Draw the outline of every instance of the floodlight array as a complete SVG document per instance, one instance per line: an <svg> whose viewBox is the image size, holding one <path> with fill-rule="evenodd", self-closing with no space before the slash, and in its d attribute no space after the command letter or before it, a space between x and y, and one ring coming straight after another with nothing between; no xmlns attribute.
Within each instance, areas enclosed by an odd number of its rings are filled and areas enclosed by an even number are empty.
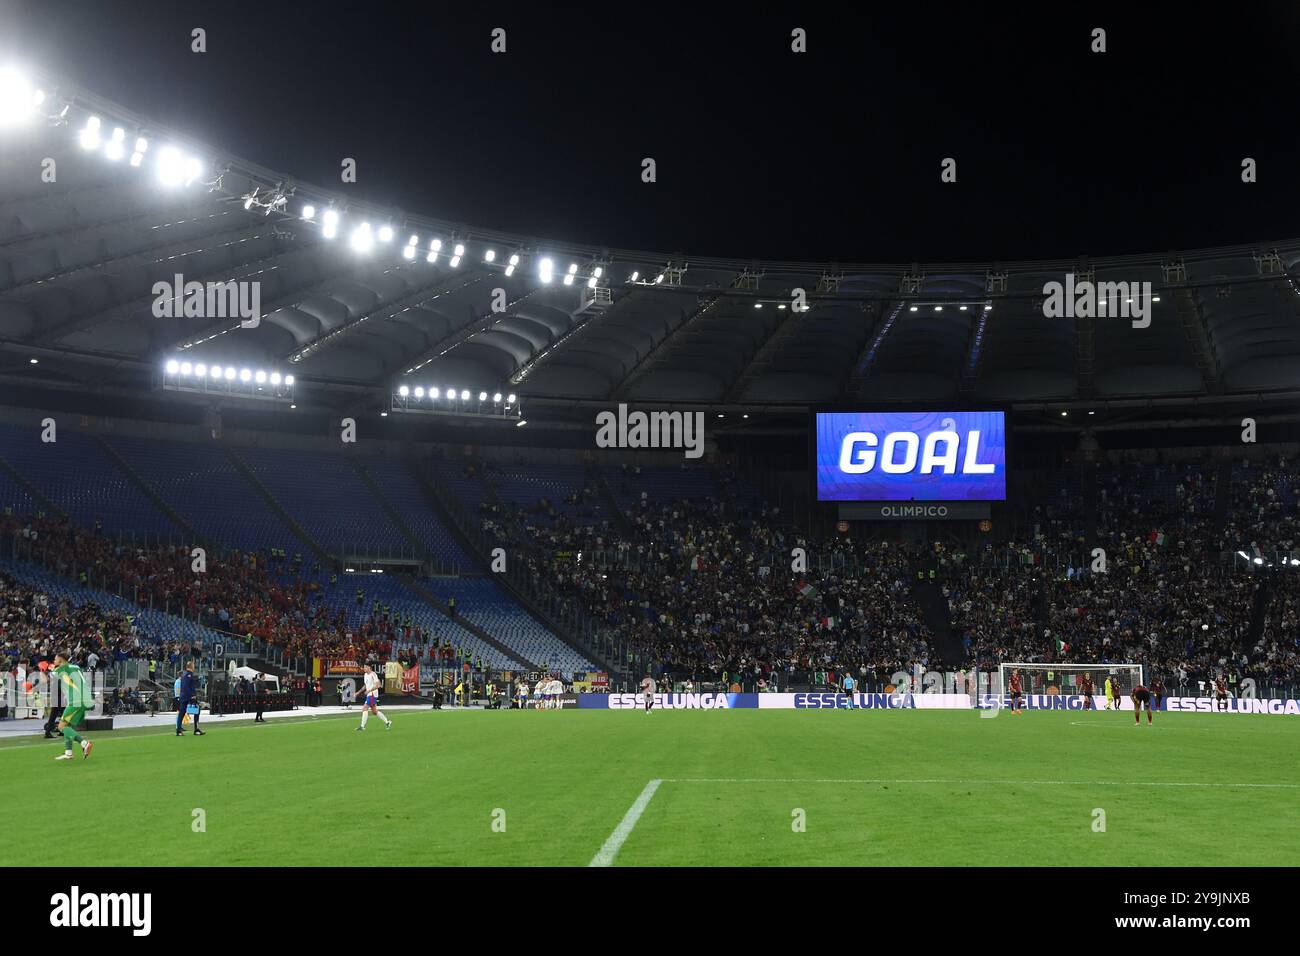
<svg viewBox="0 0 1300 956"><path fill-rule="evenodd" d="M160 384L163 389L201 394L274 400L293 402L296 382L295 376L278 371L185 359L172 358L164 362Z"/></svg>

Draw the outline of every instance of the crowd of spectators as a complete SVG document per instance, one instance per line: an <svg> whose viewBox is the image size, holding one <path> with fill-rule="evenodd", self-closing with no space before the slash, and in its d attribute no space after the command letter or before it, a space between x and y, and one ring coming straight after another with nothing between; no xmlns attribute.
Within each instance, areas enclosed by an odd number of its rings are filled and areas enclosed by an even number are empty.
<svg viewBox="0 0 1300 956"><path fill-rule="evenodd" d="M75 603L66 599L58 600L40 588L24 585L5 572L0 572L0 673L6 673L21 665L34 671L42 660L51 660L55 650L68 652L72 661L89 670L109 667L120 660L172 651L140 635L136 626L126 615L108 612L93 602Z"/></svg>
<svg viewBox="0 0 1300 956"><path fill-rule="evenodd" d="M997 660L1142 663L1172 686L1224 673L1291 682L1299 676L1300 576L1279 576L1265 608L1264 634L1250 646L1250 622L1260 577L1245 567L1215 560L1225 542L1288 548L1295 544L1298 479L1287 458L1236 470L1227 524L1215 519L1217 468L1197 463L1099 469L1095 544L1104 550L1104 572L1083 551L1083 513L1077 489L1064 484L1035 509L1033 534L994 548L902 544L838 532L815 538L790 526L781 513L728 474L719 475L714 496L666 501L636 489L636 474L623 475L623 513L613 513L594 475L555 498L541 496L531 505L485 493L478 507L481 530L520 556L535 586L619 639L633 669L682 678L780 686L818 674L851 672L873 680L939 663L915 584L928 578L939 586L963 658L945 664L994 667ZM195 574L188 548L127 546L58 519L5 517L0 530L22 537L48 567L148 605L281 646L291 655L377 658L429 648L431 635L376 603L351 625L335 572L275 553L231 552ZM3 580L1 653L12 660L47 655L54 641L70 638L78 659L117 660L140 652L144 641L131 620L88 603L52 602L36 590ZM456 662L457 650L432 640L435 659Z"/></svg>

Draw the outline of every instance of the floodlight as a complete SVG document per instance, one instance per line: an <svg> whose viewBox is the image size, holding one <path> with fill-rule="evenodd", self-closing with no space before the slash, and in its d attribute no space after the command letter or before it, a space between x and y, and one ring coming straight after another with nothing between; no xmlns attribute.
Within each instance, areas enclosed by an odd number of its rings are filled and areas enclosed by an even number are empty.
<svg viewBox="0 0 1300 956"><path fill-rule="evenodd" d="M431 240L430 249L435 252L440 251L442 247L442 242L439 238L435 238Z"/></svg>
<svg viewBox="0 0 1300 956"><path fill-rule="evenodd" d="M45 98L39 91L33 92L30 81L24 75L14 68L7 68L0 72L0 127L20 125L30 119L34 106L38 105Z"/></svg>
<svg viewBox="0 0 1300 956"><path fill-rule="evenodd" d="M479 393L478 400L482 402L487 400L487 394L484 390Z"/></svg>
<svg viewBox="0 0 1300 956"><path fill-rule="evenodd" d="M141 135L135 142L134 151L141 154L147 152L149 145L149 140Z"/></svg>
<svg viewBox="0 0 1300 956"><path fill-rule="evenodd" d="M484 256L484 261L490 263L495 261L496 255L495 251L491 249L487 249Z"/></svg>
<svg viewBox="0 0 1300 956"><path fill-rule="evenodd" d="M426 262L431 263L436 262L437 257L437 253L433 251L429 251L426 257Z"/></svg>
<svg viewBox="0 0 1300 956"><path fill-rule="evenodd" d="M527 425L527 421L522 419L517 422L515 427L522 427Z"/></svg>
<svg viewBox="0 0 1300 956"><path fill-rule="evenodd" d="M500 403L502 399L502 394L498 392L493 395L493 399L494 403Z"/></svg>
<svg viewBox="0 0 1300 956"><path fill-rule="evenodd" d="M244 205L243 207L246 211L251 209L254 201L254 194L249 194L245 199Z"/></svg>
<svg viewBox="0 0 1300 956"><path fill-rule="evenodd" d="M105 155L108 160L113 161L121 160L125 153L125 131L120 127L114 129L110 140L105 148Z"/></svg>
<svg viewBox="0 0 1300 956"><path fill-rule="evenodd" d="M514 275L515 265L511 264L506 267L504 275L508 277Z"/></svg>
<svg viewBox="0 0 1300 956"><path fill-rule="evenodd" d="M158 155L158 173L160 181L165 185L170 186L179 185L185 177L184 160L179 151L174 147L169 146L163 148Z"/></svg>
<svg viewBox="0 0 1300 956"><path fill-rule="evenodd" d="M516 401L516 396L513 392L507 396L507 404L514 404Z"/></svg>
<svg viewBox="0 0 1300 956"><path fill-rule="evenodd" d="M411 245L404 246L403 257L408 260L413 260L415 255L415 246Z"/></svg>
<svg viewBox="0 0 1300 956"><path fill-rule="evenodd" d="M207 377L207 367L205 363L196 363L194 366L194 373L196 377L203 378Z"/></svg>
<svg viewBox="0 0 1300 956"><path fill-rule="evenodd" d="M227 381L232 381L236 378L237 372L235 368L228 366L224 370L224 379Z"/></svg>
<svg viewBox="0 0 1300 956"><path fill-rule="evenodd" d="M390 242L393 238L394 232L390 225L383 225L378 232L378 237L380 241L385 243Z"/></svg>
<svg viewBox="0 0 1300 956"><path fill-rule="evenodd" d="M409 387L405 385L399 386L399 395L402 397L407 397L410 391Z"/></svg>
<svg viewBox="0 0 1300 956"><path fill-rule="evenodd" d="M450 258L450 266L453 268L457 268L459 265L461 260L461 256L457 255Z"/></svg>
<svg viewBox="0 0 1300 956"><path fill-rule="evenodd" d="M757 309L762 309L763 307L763 303L759 302L754 304L754 308Z"/></svg>
<svg viewBox="0 0 1300 956"><path fill-rule="evenodd" d="M514 266L518 265L520 260L520 256L516 253L511 255L508 261L509 265Z"/></svg>
<svg viewBox="0 0 1300 956"><path fill-rule="evenodd" d="M428 392L430 399L437 400L440 396L440 392L439 388L435 387L431 387Z"/></svg>
<svg viewBox="0 0 1300 956"><path fill-rule="evenodd" d="M222 375L222 369L220 365L215 364L210 367L209 372L211 378L216 379L220 379Z"/></svg>
<svg viewBox="0 0 1300 956"><path fill-rule="evenodd" d="M414 395L416 399L422 399L425 394L425 388L418 386L414 390ZM436 389L431 392L431 397L436 397Z"/></svg>
<svg viewBox="0 0 1300 956"><path fill-rule="evenodd" d="M603 273L602 267L596 266L593 271L593 275L597 278L601 277Z"/></svg>
<svg viewBox="0 0 1300 956"><path fill-rule="evenodd" d="M461 391L460 395L461 401L469 401L471 392L467 389Z"/></svg>
<svg viewBox="0 0 1300 956"><path fill-rule="evenodd" d="M639 275L639 271L632 271L629 281L634 282L638 281Z"/></svg>
<svg viewBox="0 0 1300 956"><path fill-rule="evenodd" d="M239 375L240 382L246 382L250 381L252 377L251 369L245 368L240 370Z"/></svg>
<svg viewBox="0 0 1300 956"><path fill-rule="evenodd" d="M295 383L295 377L292 375L286 375L284 379L284 384L287 386L293 386Z"/></svg>
<svg viewBox="0 0 1300 956"><path fill-rule="evenodd" d="M548 283L552 281L554 264L550 258L542 258L539 263L539 277L541 282Z"/></svg>
<svg viewBox="0 0 1300 956"><path fill-rule="evenodd" d="M655 283L660 285L664 279L664 273L660 273L656 276Z"/></svg>
<svg viewBox="0 0 1300 956"><path fill-rule="evenodd" d="M168 361L166 364L166 372L171 375L176 375L179 371L179 362L173 359Z"/></svg>
<svg viewBox="0 0 1300 956"><path fill-rule="evenodd" d="M192 363L187 361L180 364L180 374L183 376L189 376L193 371Z"/></svg>
<svg viewBox="0 0 1300 956"><path fill-rule="evenodd" d="M277 386L281 384L282 380L281 373L277 372L272 372L270 376L270 380L271 384Z"/></svg>
<svg viewBox="0 0 1300 956"><path fill-rule="evenodd" d="M88 151L92 151L98 148L101 142L100 131L101 122L98 116L90 116L80 134L79 139L82 148Z"/></svg>
<svg viewBox="0 0 1300 956"><path fill-rule="evenodd" d="M373 238L369 222L363 222L353 232L350 240L352 248L359 252L369 252L373 246Z"/></svg>
<svg viewBox="0 0 1300 956"><path fill-rule="evenodd" d="M265 384L267 380L267 373L263 370L258 370L255 374L255 381L259 384Z"/></svg>
<svg viewBox="0 0 1300 956"><path fill-rule="evenodd" d="M465 249L464 245L461 243L457 243L454 248L454 255L458 257L462 257L464 255Z"/></svg>
<svg viewBox="0 0 1300 956"><path fill-rule="evenodd" d="M412 234L408 241L408 245L412 246L416 246L418 243L418 235Z"/></svg>

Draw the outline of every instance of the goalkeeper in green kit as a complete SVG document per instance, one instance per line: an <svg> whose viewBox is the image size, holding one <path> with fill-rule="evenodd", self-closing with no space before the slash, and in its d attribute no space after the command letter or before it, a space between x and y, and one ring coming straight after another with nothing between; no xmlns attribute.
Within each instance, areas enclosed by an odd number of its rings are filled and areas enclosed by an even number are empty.
<svg viewBox="0 0 1300 956"><path fill-rule="evenodd" d="M55 758L62 760L73 759L73 745L79 743L84 760L90 756L93 744L76 732L76 726L82 722L93 701L93 694L80 667L70 662L64 653L60 652L55 655L53 672L63 684L67 705L57 725L64 738L65 752Z"/></svg>

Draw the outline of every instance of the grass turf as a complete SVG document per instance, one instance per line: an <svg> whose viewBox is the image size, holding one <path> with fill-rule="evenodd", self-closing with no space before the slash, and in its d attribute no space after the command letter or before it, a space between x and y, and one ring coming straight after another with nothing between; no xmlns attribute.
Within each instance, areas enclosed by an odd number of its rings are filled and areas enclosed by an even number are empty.
<svg viewBox="0 0 1300 956"><path fill-rule="evenodd" d="M363 860L388 865L586 865L601 849L651 779L663 780L616 854L615 865L1282 865L1300 858L1300 830L1293 822L1300 791L1300 719L1266 715L1162 714L1136 728L1128 713L1034 712L983 719L975 711L735 711L632 712L396 712L393 731L373 719L364 734L353 731L357 716L211 725L202 739L148 729L97 734L90 760L54 761L62 742L14 739L0 743L0 809L15 831L57 823L76 839L43 842L39 856L46 865L341 865ZM0 865L28 865L19 841L4 841ZM206 814L206 832L192 831L195 808ZM1096 832L1097 810L1104 811L1105 832Z"/></svg>

